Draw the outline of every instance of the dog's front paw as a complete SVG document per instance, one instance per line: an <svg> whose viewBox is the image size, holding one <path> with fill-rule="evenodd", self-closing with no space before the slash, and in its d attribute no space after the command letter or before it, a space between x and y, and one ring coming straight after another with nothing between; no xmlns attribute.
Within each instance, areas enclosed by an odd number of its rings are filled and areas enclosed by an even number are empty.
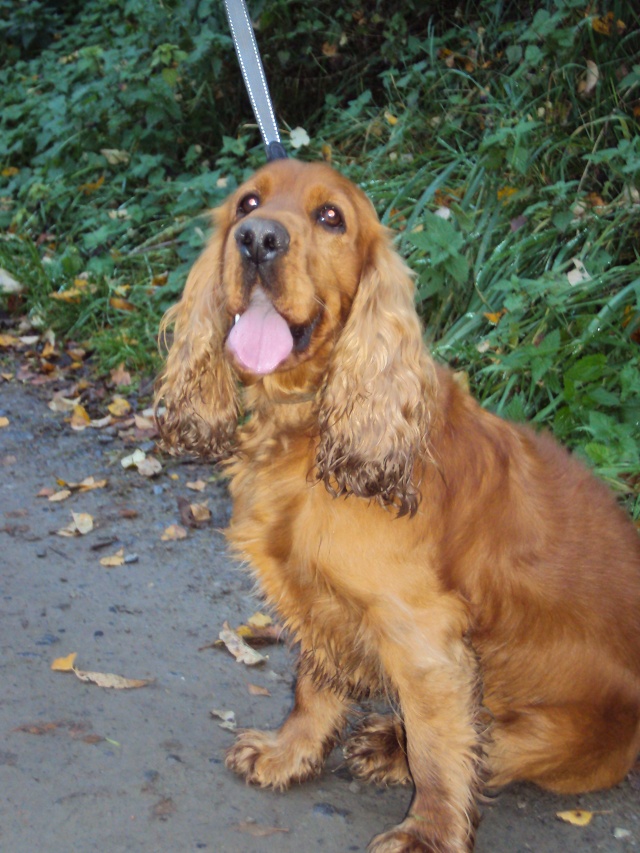
<svg viewBox="0 0 640 853"><path fill-rule="evenodd" d="M277 732L267 732L255 730L247 730L239 735L234 745L227 750L225 762L226 767L242 776L251 784L283 790L293 783L301 782L318 774L322 766L323 754L313 755L291 743L283 743Z"/></svg>
<svg viewBox="0 0 640 853"><path fill-rule="evenodd" d="M415 818L409 817L397 826L386 832L376 836L371 842L367 849L368 853L466 853L469 849L468 845L460 846L446 840L429 837L429 825L427 821L423 822Z"/></svg>
<svg viewBox="0 0 640 853"><path fill-rule="evenodd" d="M411 779L406 757L404 729L400 720L390 715L371 714L352 732L344 744L343 751L350 772L359 779L379 785L396 785L409 783Z"/></svg>

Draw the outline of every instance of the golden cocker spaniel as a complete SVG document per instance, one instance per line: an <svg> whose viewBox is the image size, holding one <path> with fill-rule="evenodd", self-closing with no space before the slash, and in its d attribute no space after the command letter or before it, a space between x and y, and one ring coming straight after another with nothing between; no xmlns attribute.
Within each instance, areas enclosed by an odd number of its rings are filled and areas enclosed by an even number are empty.
<svg viewBox="0 0 640 853"><path fill-rule="evenodd" d="M612 785L624 777L640 750L640 537L605 486L549 436L501 420L481 408L426 351L415 308L412 278L363 192L326 165L277 160L258 171L215 212L216 233L190 273L182 299L164 319L175 331L157 396L167 408L160 429L168 449L227 460L234 509L228 539L300 646L294 708L278 732L244 731L227 753L226 765L254 784L282 789L313 776L344 731L353 703L372 694L390 697L395 713L367 717L343 741L348 765L355 776L381 784L411 782L416 790L405 820L374 838L368 850L378 853L459 853L473 848L478 789L527 779L556 792L581 792Z"/></svg>

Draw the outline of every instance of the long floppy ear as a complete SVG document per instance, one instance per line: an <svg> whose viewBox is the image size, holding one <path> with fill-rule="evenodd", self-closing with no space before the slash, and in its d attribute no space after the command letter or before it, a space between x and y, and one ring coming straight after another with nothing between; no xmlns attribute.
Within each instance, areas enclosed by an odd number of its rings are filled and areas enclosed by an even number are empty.
<svg viewBox="0 0 640 853"><path fill-rule="evenodd" d="M187 452L216 459L226 458L232 452L239 411L237 380L223 352L224 334L223 297L220 279L223 236L220 229L191 269L181 300L167 311L160 326L160 339L165 341L168 328L173 325L173 341L169 349L164 370L157 383L156 407L165 404L166 412L158 419L162 447L173 453Z"/></svg>
<svg viewBox="0 0 640 853"><path fill-rule="evenodd" d="M352 494L395 506L400 514L415 513L419 500L420 471L417 462L426 451L428 443L429 413L436 391L435 367L422 340L422 330L414 305L414 287L410 272L402 260L390 247L384 236L375 245L362 276L349 315L332 354L319 409L320 441L317 457L318 476L333 495Z"/></svg>

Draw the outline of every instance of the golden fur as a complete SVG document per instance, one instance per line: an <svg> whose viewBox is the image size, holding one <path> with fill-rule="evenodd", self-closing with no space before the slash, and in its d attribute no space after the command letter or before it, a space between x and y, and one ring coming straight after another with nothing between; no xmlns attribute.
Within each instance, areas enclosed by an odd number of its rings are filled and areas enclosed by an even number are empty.
<svg viewBox="0 0 640 853"><path fill-rule="evenodd" d="M325 165L276 160L258 172L215 213L216 233L190 274L183 297L164 320L175 332L158 393L166 408L161 430L167 448L227 459L234 510L227 537L301 647L295 706L277 732L244 731L227 754L227 766L257 785L281 788L319 772L326 754L342 734L354 700L373 693L392 697L396 715L370 717L345 739L345 755L354 774L378 783L412 782L416 792L404 822L370 842L375 853L458 852L473 848L477 789L526 779L557 792L578 792L609 786L624 778L640 749L640 538L607 489L550 437L503 421L482 409L427 353L414 307L412 279L363 193ZM262 286L280 315L308 341L267 375L251 374L230 352L226 336L256 286ZM259 217L286 229L289 244L273 263L249 274L238 243L237 223ZM341 210L344 228L327 227L318 213L328 207Z"/></svg>

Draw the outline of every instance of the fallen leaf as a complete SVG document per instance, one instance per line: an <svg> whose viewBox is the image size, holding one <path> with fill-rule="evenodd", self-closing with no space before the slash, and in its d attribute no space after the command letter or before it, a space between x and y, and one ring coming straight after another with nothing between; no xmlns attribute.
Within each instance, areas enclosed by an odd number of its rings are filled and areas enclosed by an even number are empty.
<svg viewBox="0 0 640 853"><path fill-rule="evenodd" d="M490 312L484 313L485 318L494 325L497 325L502 316L507 312L503 309L498 312Z"/></svg>
<svg viewBox="0 0 640 853"><path fill-rule="evenodd" d="M577 89L579 95L588 96L593 93L600 79L600 74L598 66L591 60L586 60L586 72L583 79L579 83Z"/></svg>
<svg viewBox="0 0 640 853"><path fill-rule="evenodd" d="M73 672L81 681L94 684L100 687L110 689L129 689L138 688L149 685L152 680L148 679L132 679L110 673L84 671L74 668Z"/></svg>
<svg viewBox="0 0 640 853"><path fill-rule="evenodd" d="M580 284L591 279L591 277L586 269L583 262L575 256L572 260L574 268L567 273L567 278L570 284L573 286Z"/></svg>
<svg viewBox="0 0 640 853"><path fill-rule="evenodd" d="M44 487L37 493L36 497L45 498L43 497L49 498L55 493L54 489L51 487Z"/></svg>
<svg viewBox="0 0 640 853"><path fill-rule="evenodd" d="M575 826L586 826L591 822L594 813L592 812L578 809L556 813L556 817L563 821L571 824Z"/></svg>
<svg viewBox="0 0 640 853"><path fill-rule="evenodd" d="M118 367L113 369L110 374L111 380L117 387L124 386L130 386L132 382L131 374L125 368L122 362Z"/></svg>
<svg viewBox="0 0 640 853"><path fill-rule="evenodd" d="M0 416L0 428L9 426L9 420L8 418L4 416Z"/></svg>
<svg viewBox="0 0 640 853"><path fill-rule="evenodd" d="M289 829L258 824L250 820L246 820L232 826L232 828L240 832L247 833L257 838L270 836L279 833L289 833Z"/></svg>
<svg viewBox="0 0 640 853"><path fill-rule="evenodd" d="M109 302L110 306L116 309L129 312L135 310L135 305L129 301L120 297L110 297Z"/></svg>
<svg viewBox="0 0 640 853"><path fill-rule="evenodd" d="M211 512L205 503L191 503L190 508L191 512L195 521L199 523L207 521L211 518Z"/></svg>
<svg viewBox="0 0 640 853"><path fill-rule="evenodd" d="M236 720L234 712L230 710L212 709L210 713L213 717L217 717L223 721L218 724L221 728L232 731L236 730L237 726Z"/></svg>
<svg viewBox="0 0 640 853"><path fill-rule="evenodd" d="M74 667L74 663L78 653L72 653L65 657L57 658L51 663L51 669L55 671L73 671Z"/></svg>
<svg viewBox="0 0 640 853"><path fill-rule="evenodd" d="M200 479L195 481L185 483L185 487L195 491L202 492L206 487L206 482Z"/></svg>
<svg viewBox="0 0 640 853"><path fill-rule="evenodd" d="M95 480L94 476L90 475L78 483L71 483L67 484L70 489L77 489L80 493L93 490L103 488L107 485L107 479Z"/></svg>
<svg viewBox="0 0 640 853"><path fill-rule="evenodd" d="M58 502L63 501L69 498L72 493L70 489L62 489L55 492L48 497L49 502Z"/></svg>
<svg viewBox="0 0 640 853"><path fill-rule="evenodd" d="M128 456L121 459L121 464L123 468L128 469L126 468L136 467L147 457L144 451L140 449L136 449L133 453Z"/></svg>
<svg viewBox="0 0 640 853"><path fill-rule="evenodd" d="M52 399L48 402L48 408L55 412L62 412L64 413L73 412L76 407L79 403L80 397L74 399L65 397L63 392L55 392Z"/></svg>
<svg viewBox="0 0 640 853"><path fill-rule="evenodd" d="M12 335L2 333L0 336L0 347L7 348L17 346L19 342L18 338Z"/></svg>
<svg viewBox="0 0 640 853"><path fill-rule="evenodd" d="M70 421L71 428L77 431L84 430L90 423L91 419L85 408L80 404L74 406L72 415Z"/></svg>
<svg viewBox="0 0 640 853"><path fill-rule="evenodd" d="M230 627L227 622L223 622L223 628L219 633L219 638L223 643L227 649L235 658L237 662L243 663L248 666L254 666L265 662L266 658L262 655L253 649L234 631Z"/></svg>
<svg viewBox="0 0 640 853"><path fill-rule="evenodd" d="M150 478L155 476L162 471L162 465L159 459L153 456L149 456L137 463L137 470L142 476Z"/></svg>
<svg viewBox="0 0 640 853"><path fill-rule="evenodd" d="M255 628L261 629L274 624L272 619L270 615L259 612L257 612L247 619L247 623L250 627Z"/></svg>
<svg viewBox="0 0 640 853"><path fill-rule="evenodd" d="M261 696L265 696L270 697L271 695L270 691L266 688L253 684L249 683L247 684L248 692L252 695Z"/></svg>
<svg viewBox="0 0 640 853"><path fill-rule="evenodd" d="M134 414L134 422L137 429L143 431L153 431L155 432L157 428L154 419L140 414Z"/></svg>
<svg viewBox="0 0 640 853"><path fill-rule="evenodd" d="M131 410L131 405L128 400L122 397L114 397L112 403L107 406L109 413L115 417L122 417L129 414Z"/></svg>
<svg viewBox="0 0 640 853"><path fill-rule="evenodd" d="M14 294L21 293L25 287L4 269L0 268L0 293L7 294Z"/></svg>
<svg viewBox="0 0 640 853"><path fill-rule="evenodd" d="M74 537L78 535L85 535L93 530L94 522L93 517L87 513L77 513L72 511L72 521L68 526L57 531L58 535L66 537Z"/></svg>
<svg viewBox="0 0 640 853"><path fill-rule="evenodd" d="M161 537L161 541L173 541L185 539L187 536L187 530L183 527L173 523L166 528Z"/></svg>
<svg viewBox="0 0 640 853"><path fill-rule="evenodd" d="M124 548L120 548L115 554L101 558L99 562L101 565L108 568L121 566L125 563Z"/></svg>

